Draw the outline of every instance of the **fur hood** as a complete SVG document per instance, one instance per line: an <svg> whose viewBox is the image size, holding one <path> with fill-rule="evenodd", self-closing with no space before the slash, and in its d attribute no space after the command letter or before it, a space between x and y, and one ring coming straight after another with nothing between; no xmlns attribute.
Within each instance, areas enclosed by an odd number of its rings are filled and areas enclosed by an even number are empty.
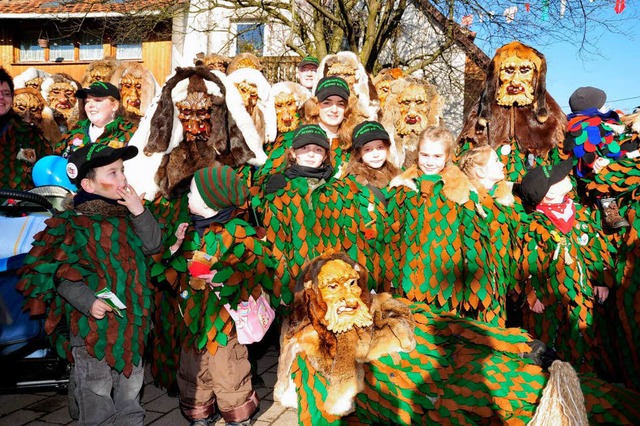
<svg viewBox="0 0 640 426"><path fill-rule="evenodd" d="M442 191L446 198L458 204L463 204L470 200L470 194L474 189L473 185L466 175L453 163L448 163L440 174L442 180L444 184ZM397 187L404 186L414 191L418 190L415 180L423 174L416 164L392 180L389 187Z"/></svg>
<svg viewBox="0 0 640 426"><path fill-rule="evenodd" d="M265 141L270 143L274 141L277 135L277 126L275 108L272 100L270 101L271 86L262 73L256 69L250 68L240 68L231 73L227 77L231 83L237 84L244 81L255 85L258 93L258 101L256 107L262 112L264 120L264 135Z"/></svg>
<svg viewBox="0 0 640 426"><path fill-rule="evenodd" d="M13 79L14 85L14 89L18 89L25 88L27 82L36 78L42 78L43 80L50 76L49 73L39 69L33 67L29 67L22 73L17 76Z"/></svg>

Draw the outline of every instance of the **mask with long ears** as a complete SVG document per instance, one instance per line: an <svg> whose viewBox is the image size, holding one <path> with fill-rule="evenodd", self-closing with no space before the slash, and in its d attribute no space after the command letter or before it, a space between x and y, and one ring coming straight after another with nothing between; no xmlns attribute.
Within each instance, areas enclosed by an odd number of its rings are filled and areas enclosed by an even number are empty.
<svg viewBox="0 0 640 426"><path fill-rule="evenodd" d="M76 90L72 84L64 81L63 81L53 83L49 91L48 101L49 107L63 115L67 119L71 116L78 100L75 95Z"/></svg>
<svg viewBox="0 0 640 426"><path fill-rule="evenodd" d="M13 101L13 110L22 117L23 121L34 126L42 128L43 120L43 110L45 106L44 100L37 90L32 88L16 89Z"/></svg>
<svg viewBox="0 0 640 426"><path fill-rule="evenodd" d="M252 115L258 101L258 90L256 85L247 81L242 81L238 83L237 82L236 86L242 98L245 108L250 115Z"/></svg>
<svg viewBox="0 0 640 426"><path fill-rule="evenodd" d="M279 133L283 133L291 131L297 128L301 122L297 112L297 102L293 93L281 92L275 96L274 101L277 119L277 129Z"/></svg>
<svg viewBox="0 0 640 426"><path fill-rule="evenodd" d="M183 127L185 140L191 142L202 141L207 142L212 131L211 124L212 101L210 95L202 92L193 92L188 94L187 98L175 104L179 112L178 117Z"/></svg>
<svg viewBox="0 0 640 426"><path fill-rule="evenodd" d="M143 114L140 109L142 97L142 90L143 78L131 74L127 74L122 77L120 81L120 90L123 107L127 112L136 116L141 117Z"/></svg>

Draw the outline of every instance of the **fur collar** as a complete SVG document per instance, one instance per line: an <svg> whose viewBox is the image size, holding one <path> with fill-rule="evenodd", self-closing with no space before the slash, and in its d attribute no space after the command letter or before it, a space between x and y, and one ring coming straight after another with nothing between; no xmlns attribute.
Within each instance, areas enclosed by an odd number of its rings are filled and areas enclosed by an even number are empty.
<svg viewBox="0 0 640 426"><path fill-rule="evenodd" d="M359 161L353 161L348 164L345 174L347 176L352 175L358 183L365 186L370 184L380 189L385 188L398 173L398 169L389 162L388 161L379 169L373 169L370 167Z"/></svg>
<svg viewBox="0 0 640 426"><path fill-rule="evenodd" d="M458 204L465 204L470 198L470 194L473 189L473 185L468 178L456 165L449 163L445 167L440 174L442 180L444 184L442 191L446 198ZM403 173L392 180L389 187L394 187L405 186L414 191L418 190L415 180L419 177L423 175L422 171L414 164Z"/></svg>
<svg viewBox="0 0 640 426"><path fill-rule="evenodd" d="M88 216L99 215L111 217L125 217L129 215L129 211L125 206L109 202L101 198L93 196L82 200L83 201L76 205L73 203L78 201L77 197L72 194L68 194L63 203L65 209L74 210L78 213Z"/></svg>

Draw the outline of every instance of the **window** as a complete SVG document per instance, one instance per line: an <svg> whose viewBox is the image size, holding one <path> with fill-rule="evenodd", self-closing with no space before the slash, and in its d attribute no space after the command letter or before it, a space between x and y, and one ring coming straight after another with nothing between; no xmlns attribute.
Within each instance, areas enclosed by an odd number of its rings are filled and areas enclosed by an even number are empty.
<svg viewBox="0 0 640 426"><path fill-rule="evenodd" d="M45 50L38 43L39 33L34 31L29 32L25 32L19 45L20 62L39 61L45 61Z"/></svg>
<svg viewBox="0 0 640 426"><path fill-rule="evenodd" d="M74 61L75 57L75 48L73 39L69 37L63 37L50 40L49 45L49 61L51 62Z"/></svg>
<svg viewBox="0 0 640 426"><path fill-rule="evenodd" d="M84 33L79 34L79 60L84 61L99 60L103 58L104 54L103 46L102 41L99 37Z"/></svg>
<svg viewBox="0 0 640 426"><path fill-rule="evenodd" d="M237 35L237 45L236 54L248 52L258 55L262 55L264 43L264 23L236 23Z"/></svg>
<svg viewBox="0 0 640 426"><path fill-rule="evenodd" d="M116 48L116 58L121 60L123 59L127 60L136 59L142 59L142 41L125 41L125 42L118 44Z"/></svg>

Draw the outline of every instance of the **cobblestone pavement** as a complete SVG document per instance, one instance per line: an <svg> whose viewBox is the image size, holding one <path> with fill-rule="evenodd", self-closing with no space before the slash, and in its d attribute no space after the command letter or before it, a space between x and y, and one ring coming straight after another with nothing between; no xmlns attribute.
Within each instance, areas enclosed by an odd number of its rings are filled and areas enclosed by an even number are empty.
<svg viewBox="0 0 640 426"><path fill-rule="evenodd" d="M23 425L36 426L75 425L68 413L66 393L62 395L54 391L37 391L33 390L22 393L8 393L0 394L0 426L19 426ZM259 426L273 425L284 426L297 425L297 417L295 411L284 408L273 401L273 388L276 378L278 353L273 345L258 362L258 373L265 383L265 387L257 389L260 400L260 411L254 416L252 424ZM188 421L181 415L178 405L178 398L170 396L163 390L156 387L152 382L151 377L147 369L145 380L142 402L146 411L145 424L156 426L188 425ZM215 426L223 426L225 421L218 421Z"/></svg>

